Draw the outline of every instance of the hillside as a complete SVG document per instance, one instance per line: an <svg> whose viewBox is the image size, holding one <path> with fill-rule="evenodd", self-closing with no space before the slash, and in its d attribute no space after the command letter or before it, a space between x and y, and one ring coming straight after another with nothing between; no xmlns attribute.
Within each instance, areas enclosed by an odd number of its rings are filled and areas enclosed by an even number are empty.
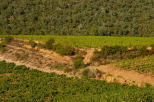
<svg viewBox="0 0 154 102"><path fill-rule="evenodd" d="M32 0L1 0L0 7L0 34L34 34L41 35L39 34L47 35L45 34L56 35L96 35L105 36L103 35L109 36L113 35L120 36L118 35L127 36L154 36L154 1L152 0L95 0Z"/></svg>

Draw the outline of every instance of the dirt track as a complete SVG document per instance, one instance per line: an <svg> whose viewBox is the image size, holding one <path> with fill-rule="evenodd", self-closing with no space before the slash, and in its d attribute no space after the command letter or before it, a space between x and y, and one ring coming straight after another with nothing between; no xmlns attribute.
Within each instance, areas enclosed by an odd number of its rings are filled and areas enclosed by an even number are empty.
<svg viewBox="0 0 154 102"><path fill-rule="evenodd" d="M99 69L99 70L109 74L118 79L120 79L118 80L122 82L120 83L128 83L133 84L133 83L137 85L138 86L142 86L140 87L144 86L145 83L148 83L152 85L153 87L154 85L154 77L147 75L141 74L135 71L131 70L125 70L115 67L111 65L107 65L103 66L100 66L96 68Z"/></svg>

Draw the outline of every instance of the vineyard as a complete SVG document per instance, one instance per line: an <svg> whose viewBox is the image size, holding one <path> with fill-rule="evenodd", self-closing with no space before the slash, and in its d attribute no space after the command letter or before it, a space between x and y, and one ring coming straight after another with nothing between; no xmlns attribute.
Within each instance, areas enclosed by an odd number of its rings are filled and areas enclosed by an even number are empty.
<svg viewBox="0 0 154 102"><path fill-rule="evenodd" d="M85 47L96 47L94 48L102 47L106 45L111 46L119 45L120 46L135 46L140 45L138 46L149 45L154 44L154 40L153 40L154 38L152 37L115 37L99 36L53 36L45 35L47 36L41 35L13 35L11 36L27 40L36 40L40 41L45 42L51 38L53 38L57 41L55 42L62 44L64 46L80 47L84 48ZM0 37L5 37L8 35L0 35Z"/></svg>
<svg viewBox="0 0 154 102"><path fill-rule="evenodd" d="M117 62L116 65L119 67L130 70L135 70L142 73L149 73L153 75L154 75L154 55L150 55L152 56L141 57L133 59L128 59Z"/></svg>
<svg viewBox="0 0 154 102"><path fill-rule="evenodd" d="M0 0L0 102L154 102L154 0Z"/></svg>
<svg viewBox="0 0 154 102"><path fill-rule="evenodd" d="M30 70L24 66L16 66L15 64L11 63L6 63L5 61L1 61L0 64L0 101L3 102L22 102L26 101L31 102L37 101L38 102L153 102L154 100L154 89L147 85L147 87L145 88L139 88L134 86L122 85L115 83L107 83L104 81L93 80L85 79L72 78L68 78L63 75L58 75L51 73L47 73L41 72L34 70Z"/></svg>

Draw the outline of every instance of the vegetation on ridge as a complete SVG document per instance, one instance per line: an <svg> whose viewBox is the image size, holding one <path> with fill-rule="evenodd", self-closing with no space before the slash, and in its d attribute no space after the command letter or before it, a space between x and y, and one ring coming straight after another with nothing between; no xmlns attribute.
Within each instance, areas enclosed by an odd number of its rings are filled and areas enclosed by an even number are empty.
<svg viewBox="0 0 154 102"><path fill-rule="evenodd" d="M31 34L44 35L48 34L53 35L85 35L110 36L114 35L119 36L154 36L154 1L152 0L95 0L40 0L34 0L36 1L28 0L1 0L0 7L0 34Z"/></svg>

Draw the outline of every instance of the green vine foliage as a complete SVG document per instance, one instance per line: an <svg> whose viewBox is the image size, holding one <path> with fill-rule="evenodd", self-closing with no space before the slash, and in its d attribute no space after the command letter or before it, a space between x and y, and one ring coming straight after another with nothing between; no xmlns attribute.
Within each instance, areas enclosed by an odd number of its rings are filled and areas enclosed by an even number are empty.
<svg viewBox="0 0 154 102"><path fill-rule="evenodd" d="M122 85L115 83L107 83L104 81L86 79L70 78L65 77L67 76L61 75L57 75L53 73L50 73L40 72L36 70L29 70L27 67L23 66L16 66L15 64L11 63L6 63L5 61L1 61L0 64L0 101L3 102L26 102L24 101L33 102L35 101L40 102L45 102L43 101L52 102L153 102L154 96L154 89L149 87L145 88L140 88L133 86Z"/></svg>

